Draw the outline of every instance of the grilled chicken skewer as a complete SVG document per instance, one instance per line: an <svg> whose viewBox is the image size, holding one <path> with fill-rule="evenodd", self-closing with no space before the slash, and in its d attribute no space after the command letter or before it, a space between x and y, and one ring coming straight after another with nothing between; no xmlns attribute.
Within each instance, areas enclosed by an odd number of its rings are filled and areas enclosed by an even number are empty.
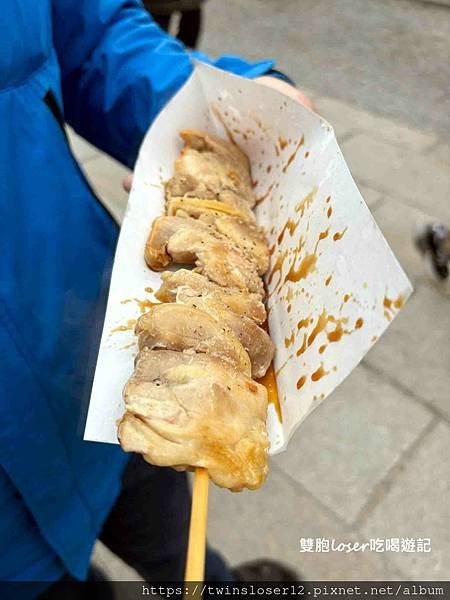
<svg viewBox="0 0 450 600"><path fill-rule="evenodd" d="M135 370L124 389L126 411L119 424L118 435L123 449L141 453L149 463L181 469L204 467L217 485L238 491L245 487L255 489L263 483L267 473L268 438L265 424L267 408L267 389L252 379L265 375L273 357L274 347L268 334L260 325L265 322L264 289L261 277L269 267L269 253L263 230L256 226L252 208L255 202L248 158L237 146L199 131L186 130L179 133L186 144L175 164L175 174L166 185L166 215L154 220L145 249L145 260L152 270L162 270L173 263L193 266L194 270L165 271L162 275L162 285L155 295L161 302L139 318L136 327L140 350L135 362Z"/></svg>

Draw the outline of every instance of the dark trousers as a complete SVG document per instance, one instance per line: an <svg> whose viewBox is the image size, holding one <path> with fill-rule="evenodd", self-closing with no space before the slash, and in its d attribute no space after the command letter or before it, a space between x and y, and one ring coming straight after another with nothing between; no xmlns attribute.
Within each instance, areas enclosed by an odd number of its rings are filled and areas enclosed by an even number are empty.
<svg viewBox="0 0 450 600"><path fill-rule="evenodd" d="M169 468L159 468L149 465L138 455L132 455L123 476L122 489L118 498L105 522L99 538L109 549L137 571L146 582L164 582L183 581L188 536L191 500L187 477L186 473L181 473ZM206 558L205 573L205 582L217 582L233 581L234 577L219 554L208 547ZM83 588L67 586L67 582L74 581L70 576L65 576L62 581L54 584L40 596L41 600L53 600L61 597L62 589L66 600L76 600L87 597ZM91 573L90 580L98 580L98 574Z"/></svg>
<svg viewBox="0 0 450 600"><path fill-rule="evenodd" d="M188 536L191 500L186 474L167 468L158 468L150 465L137 455L132 455L124 474L122 491L104 525L100 539L108 548L136 570L147 581L183 581L184 573ZM205 579L209 581L232 581L233 577L222 559L215 551L208 549L206 558Z"/></svg>
<svg viewBox="0 0 450 600"><path fill-rule="evenodd" d="M180 17L179 30L176 37L181 40L188 48L196 48L200 34L202 25L202 12L200 8L188 11L183 11ZM170 23L171 15L160 15L152 12L152 16L157 23L165 30L168 31Z"/></svg>

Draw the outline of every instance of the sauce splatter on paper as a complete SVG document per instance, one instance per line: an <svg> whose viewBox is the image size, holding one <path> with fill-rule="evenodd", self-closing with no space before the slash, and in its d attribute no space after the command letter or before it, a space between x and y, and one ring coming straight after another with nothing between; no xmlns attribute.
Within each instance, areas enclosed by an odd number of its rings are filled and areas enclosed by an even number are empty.
<svg viewBox="0 0 450 600"><path fill-rule="evenodd" d="M291 155L289 157L285 165L282 170L284 174L285 173L286 173L288 168L295 159L298 151L300 148L304 143L304 136L302 135L295 149Z"/></svg>
<svg viewBox="0 0 450 600"><path fill-rule="evenodd" d="M134 327L136 324L137 320L135 319L131 319L129 320L128 320L126 325L122 325L118 326L111 330L110 334L112 334L116 332L122 332L134 329Z"/></svg>
<svg viewBox="0 0 450 600"><path fill-rule="evenodd" d="M266 373L263 378L259 379L258 382L266 387L268 394L268 402L274 406L277 415L281 424L282 421L282 414L281 407L279 399L278 391L273 365L271 365Z"/></svg>

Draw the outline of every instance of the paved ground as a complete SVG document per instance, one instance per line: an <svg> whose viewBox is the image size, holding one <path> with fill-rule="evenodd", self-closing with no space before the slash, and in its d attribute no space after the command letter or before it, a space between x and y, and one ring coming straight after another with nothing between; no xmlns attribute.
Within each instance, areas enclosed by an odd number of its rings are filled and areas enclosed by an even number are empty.
<svg viewBox="0 0 450 600"><path fill-rule="evenodd" d="M336 98L374 113L384 115L422 129L430 129L443 137L448 136L450 125L446 117L448 113L449 85L447 62L450 50L450 8L435 2L431 4L408 0L254 0L208 0L206 7L206 24L202 47L214 56L230 50L253 59L275 57L281 69L285 70L297 83L325 96Z"/></svg>
<svg viewBox="0 0 450 600"><path fill-rule="evenodd" d="M410 240L415 227L434 218L450 221L448 146L444 142L443 82L438 64L424 63L425 79L409 72L410 84L405 83L401 66L387 63L406 60L410 52L419 51L411 41L416 29L406 29L421 16L424 35L434 39L439 50L444 26L439 17L445 9L402 1L365 3L364 19L385 31L386 44L393 43L386 29L391 26L384 9L398 5L407 14L401 30L407 43L400 56L372 57L362 73L360 51L369 52L364 41L343 39L344 49L357 51L355 66L343 52L329 22L324 27L325 9L334 3L285 1L276 15L278 26L285 25L283 62L299 81L299 57L309 47L310 66L321 67L322 76L310 74L306 80L319 110L334 126L347 161L377 221L416 288L415 294L386 334L346 382L309 419L297 433L287 452L274 460L267 485L259 492L234 495L221 490L212 490L209 526L210 541L234 564L263 555L287 561L307 578L340 579L448 579L450 575L450 473L447 465L450 452L450 301L429 284ZM299 553L299 538L333 538L340 541L393 538L431 538L431 553ZM126 170L76 138L75 148L90 179L119 219L127 200L119 185ZM252 43L257 21L271 54L276 54L277 34L272 30L273 2L248 1L242 9L246 24L236 51L247 48L250 55L260 54ZM238 0L230 0L230 20L225 29L224 9L212 0L210 10L217 7L217 20L204 43L211 48L236 37ZM313 28L328 27L333 64L344 78L356 74L359 83L351 90L337 84L338 74L331 74L324 61L324 39L314 41ZM96 550L96 557L116 579L133 576L101 547ZM374 106L370 89L380 85L380 79L394 105ZM350 12L357 0L339 3L345 28L349 18L360 18ZM416 90L405 103L401 86ZM426 103L432 100L436 114L426 115ZM300 28L300 11L307 11L309 19ZM400 19L400 8L394 8L393 21ZM348 37L363 37L348 29ZM341 63L347 57L345 70Z"/></svg>

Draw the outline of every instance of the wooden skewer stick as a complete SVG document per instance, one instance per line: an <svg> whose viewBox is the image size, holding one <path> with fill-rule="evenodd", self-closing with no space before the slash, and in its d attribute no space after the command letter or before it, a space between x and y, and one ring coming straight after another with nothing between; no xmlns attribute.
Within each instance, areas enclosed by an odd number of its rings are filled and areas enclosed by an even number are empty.
<svg viewBox="0 0 450 600"><path fill-rule="evenodd" d="M207 521L208 509L209 476L207 470L196 466L194 479L188 547L185 575L185 582L202 582L204 578ZM269 368L265 377L259 380L268 389L268 398L269 402L273 403L281 421L281 413L273 364Z"/></svg>
<svg viewBox="0 0 450 600"><path fill-rule="evenodd" d="M208 471L198 466L195 470L192 501L188 548L185 575L185 582L202 582L204 578L205 555L206 545L206 537L208 506L209 478Z"/></svg>

